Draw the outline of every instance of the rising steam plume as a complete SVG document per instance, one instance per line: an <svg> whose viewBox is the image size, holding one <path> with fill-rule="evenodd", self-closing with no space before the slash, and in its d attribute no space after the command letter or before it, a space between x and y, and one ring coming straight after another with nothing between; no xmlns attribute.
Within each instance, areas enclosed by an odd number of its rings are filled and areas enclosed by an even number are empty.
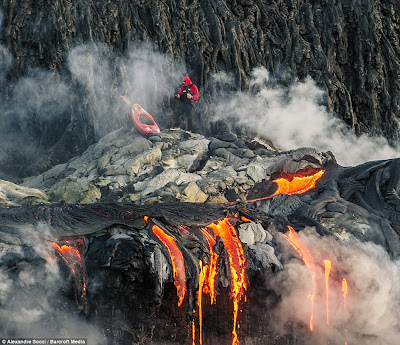
<svg viewBox="0 0 400 345"><path fill-rule="evenodd" d="M231 119L233 123L237 121L239 126L246 126L263 138L267 138L280 148L288 150L300 147L311 147L326 151L332 151L341 165L355 165L367 161L397 157L398 149L391 147L385 138L362 135L357 137L346 125L343 121L333 114L328 112L323 104L325 95L322 90L318 88L312 78L307 78L303 81L295 81L289 87L284 87L271 77L265 68L261 67L253 70L251 75L249 92L230 91L225 95L221 95L212 111L216 114L216 119ZM213 80L227 90L232 90L233 77L224 73L213 75Z"/></svg>
<svg viewBox="0 0 400 345"><path fill-rule="evenodd" d="M317 275L317 293L315 297L314 329L311 333L308 328L311 306L310 301L307 297L312 287L312 280L310 272L293 249L286 243L282 243L286 257L285 269L273 276L268 278L268 287L272 289L283 298L277 308L269 311L275 316L272 325L278 333L284 333L285 328L289 325L300 325L298 329L299 334L303 334L307 344L346 344L387 345L394 344L398 341L400 334L400 305L399 301L400 289L398 282L400 278L400 261L392 259L382 247L371 243L360 242L354 239L348 240L339 239L332 237L321 237L311 228L306 228L297 235L307 247L311 253L315 263ZM326 320L326 311L324 271L324 259L329 259L332 263L332 270L330 275L329 298L329 308L330 322L328 327ZM345 311L342 284L343 277L347 279L348 285L347 307Z"/></svg>

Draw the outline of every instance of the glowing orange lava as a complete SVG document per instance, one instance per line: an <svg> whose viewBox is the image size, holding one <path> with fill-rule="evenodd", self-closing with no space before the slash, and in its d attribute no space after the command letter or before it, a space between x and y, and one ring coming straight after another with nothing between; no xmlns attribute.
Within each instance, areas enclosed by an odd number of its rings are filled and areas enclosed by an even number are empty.
<svg viewBox="0 0 400 345"><path fill-rule="evenodd" d="M251 220L243 216L241 216L240 219L244 222L251 222Z"/></svg>
<svg viewBox="0 0 400 345"><path fill-rule="evenodd" d="M244 295L247 285L245 274L246 259L243 248L235 228L230 222L228 217L199 230L207 240L210 256L209 262L206 266L202 261L199 261L200 272L199 275L199 285L197 303L199 319L199 329L200 345L203 345L203 313L202 309L203 297L203 293L210 294L210 303L214 304L216 300L216 283L218 254L214 251L214 247L217 243L216 238L217 236L221 238L228 257L231 276L230 293L233 300L233 307L234 311L232 337L232 345L239 345L237 330L240 326L238 320L239 303ZM173 271L174 283L177 289L178 299L178 307L182 304L186 291L186 275L183 256L175 242L174 238L165 233L159 226L153 224L152 231L167 249L171 259ZM192 325L192 344L195 345L196 330L195 323L193 320ZM145 222L149 221L149 217L145 216ZM186 231L190 231L190 228L185 228ZM243 221L251 221L244 218Z"/></svg>
<svg viewBox="0 0 400 345"><path fill-rule="evenodd" d="M161 228L156 225L153 225L152 230L153 232L168 250L171 260L172 264L174 284L177 289L178 302L178 306L180 306L184 299L186 291L186 274L183 255L182 253L176 244L174 238L165 233Z"/></svg>
<svg viewBox="0 0 400 345"><path fill-rule="evenodd" d="M348 284L346 278L343 278L342 283L343 302L344 311L346 311L347 307L347 302L348 288ZM347 329L345 329L345 337L347 337ZM347 345L348 344L346 340L345 343L345 345Z"/></svg>
<svg viewBox="0 0 400 345"><path fill-rule="evenodd" d="M192 324L192 345L195 345L195 332L196 334L195 329L195 322L193 319Z"/></svg>
<svg viewBox="0 0 400 345"><path fill-rule="evenodd" d="M64 240L65 244L61 245L55 242L51 242L52 245L71 270L75 277L80 277L76 279L81 280L82 284L80 292L80 297L81 301L84 301L86 296L86 272L82 260L81 254L79 250L83 244L83 240L80 239L73 242L72 241Z"/></svg>
<svg viewBox="0 0 400 345"><path fill-rule="evenodd" d="M314 306L316 291L317 284L316 277L316 266L312 256L308 249L302 242L297 235L294 229L290 226L288 226L289 231L289 235L283 235L285 239L289 242L299 255L309 270L311 274L312 280L312 292L309 293L309 298L311 302L311 313L309 325L310 330L313 331L314 327Z"/></svg>
<svg viewBox="0 0 400 345"><path fill-rule="evenodd" d="M73 247L68 245L64 245L60 246L60 245L52 241L52 245L71 269L74 275L76 275L76 270L75 265L81 263L81 256L78 249L74 248Z"/></svg>
<svg viewBox="0 0 400 345"><path fill-rule="evenodd" d="M241 300L247 287L247 283L245 275L246 258L245 257L243 248L236 231L233 225L230 223L228 218L225 218L217 223L213 223L208 226L210 228L214 231L215 236L219 236L223 241L229 260L231 276L231 295L233 299L234 317L232 335L232 344L235 345L239 344L237 332L238 324L237 319L239 307L239 303Z"/></svg>
<svg viewBox="0 0 400 345"><path fill-rule="evenodd" d="M324 260L325 270L325 279L326 297L326 322L329 327L329 277L331 270L331 261L327 260Z"/></svg>
<svg viewBox="0 0 400 345"><path fill-rule="evenodd" d="M218 256L213 249L216 243L216 241L205 228L199 229L205 237L209 248L210 256L210 264L205 266L205 273L203 289L204 292L210 295L210 299L211 305L215 303L216 296L215 285L217 273L217 264Z"/></svg>
<svg viewBox="0 0 400 345"><path fill-rule="evenodd" d="M302 194L316 187L316 183L324 174L326 170L321 170L312 175L306 176L301 176L295 175L290 179L285 178L281 177L272 181L278 185L276 192L269 196L251 200L247 200L246 202L253 202L268 199L273 197L279 194L286 194L290 195L297 194Z"/></svg>
<svg viewBox="0 0 400 345"><path fill-rule="evenodd" d="M199 329L200 345L203 345L202 332L203 321L202 316L202 297L203 289L206 273L208 266L203 266L203 265L202 261L199 262L200 266L199 283L198 298L197 302L199 315Z"/></svg>
<svg viewBox="0 0 400 345"><path fill-rule="evenodd" d="M344 310L348 309L347 308L347 302L348 288L348 284L346 278L343 278L342 283L342 290L344 302Z"/></svg>

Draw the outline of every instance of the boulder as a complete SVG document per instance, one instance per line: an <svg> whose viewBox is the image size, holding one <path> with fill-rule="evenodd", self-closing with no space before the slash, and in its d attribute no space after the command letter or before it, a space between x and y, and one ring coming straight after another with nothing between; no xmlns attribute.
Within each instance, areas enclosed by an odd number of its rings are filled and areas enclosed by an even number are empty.
<svg viewBox="0 0 400 345"><path fill-rule="evenodd" d="M48 202L48 196L42 191L38 189L18 185L4 180L0 180L0 207L16 206L21 205L33 205Z"/></svg>
<svg viewBox="0 0 400 345"><path fill-rule="evenodd" d="M199 175L190 173L184 173L177 169L167 169L160 174L153 178L142 182L135 183L134 186L135 190L140 192L143 197L154 192L162 188L168 184L172 182L178 185L200 180L202 179Z"/></svg>
<svg viewBox="0 0 400 345"><path fill-rule="evenodd" d="M134 157L125 164L124 167L133 181L134 178L139 172L144 170L147 166L151 166L159 160L160 160L162 156L162 152L159 145L154 147L150 148Z"/></svg>
<svg viewBox="0 0 400 345"><path fill-rule="evenodd" d="M181 201L186 202L203 203L207 201L208 195L201 190L196 183L197 182L190 182L187 187L183 190L182 194L179 198Z"/></svg>
<svg viewBox="0 0 400 345"><path fill-rule="evenodd" d="M215 135L215 139L216 138L222 141L231 142L231 143L233 142L237 139L237 135L235 133L229 132L225 132L227 133L220 133Z"/></svg>

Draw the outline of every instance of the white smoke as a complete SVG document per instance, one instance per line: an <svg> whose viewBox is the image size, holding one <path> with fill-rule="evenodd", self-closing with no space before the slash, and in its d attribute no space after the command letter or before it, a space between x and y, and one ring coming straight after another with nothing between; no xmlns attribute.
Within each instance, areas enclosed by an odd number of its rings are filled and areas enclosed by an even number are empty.
<svg viewBox="0 0 400 345"><path fill-rule="evenodd" d="M333 114L327 112L326 107L322 105L324 95L311 78L307 78L302 82L298 81L287 87L280 86L270 78L268 71L264 67L253 69L250 81L250 92L231 92L225 97L220 97L216 104L215 111L217 118L225 119L231 117L237 120L240 125L247 126L260 136L269 139L278 147L288 150L303 147L311 147L324 151L332 151L341 165L356 165L366 161L398 157L398 148L391 147L385 138L363 135L358 137L349 130L343 121ZM224 84L227 89L230 82L229 78L224 73L215 75L212 80Z"/></svg>
<svg viewBox="0 0 400 345"><path fill-rule="evenodd" d="M0 332L2 337L37 338L87 338L89 344L99 345L104 344L105 340L95 326L89 324L83 317L79 317L74 306L70 307L61 302L60 295L65 285L63 276L59 269L57 256L51 244L38 236L33 228L21 228L19 234L24 244L33 249L34 253L23 251L21 247L2 243L2 250L0 254ZM7 248L11 249L15 260L20 259L19 264L11 270L7 268L6 260L11 257L7 253ZM45 225L41 223L41 235L46 232Z"/></svg>
<svg viewBox="0 0 400 345"><path fill-rule="evenodd" d="M163 117L161 104L173 96L176 88L181 83L177 80L183 75L183 65L175 64L165 55L160 52L150 43L143 43L133 47L124 55L118 56L107 47L99 44L88 44L80 46L70 51L68 61L68 65L72 74L90 93L89 106L92 110L92 118L98 139L114 129L118 129L129 120L130 107L121 100L120 96L126 96L133 103L138 103L155 117L156 121ZM174 74L180 76L174 78Z"/></svg>
<svg viewBox="0 0 400 345"><path fill-rule="evenodd" d="M0 87L9 92L0 94L0 119L2 123L0 130L0 159L8 159L13 156L16 161L28 161L28 165L34 160L39 161L42 155L47 156L48 152L40 152L42 148L47 149L56 143L73 116L87 110L87 121L94 126L97 141L103 136L126 125L133 127L130 117L130 106L123 102L120 96L125 96L133 103L138 103L153 115L157 122L164 118L163 108L173 97L181 83L180 79L184 73L183 63L174 62L172 58L163 54L151 43L143 43L133 46L124 54L113 51L104 45L89 43L84 45L80 45L71 50L67 58L67 64L72 76L71 81L55 71L44 70L39 68L28 70L25 76L10 85L5 79L13 64L12 56L4 46L0 45ZM79 105L76 100L82 100Z"/></svg>
<svg viewBox="0 0 400 345"><path fill-rule="evenodd" d="M346 340L348 344L381 345L389 345L397 343L400 336L400 302L398 298L400 294L400 261L391 259L383 247L370 243L363 243L353 239L348 242L338 241L331 237L321 237L312 229L307 229L298 233L300 240L305 243L311 254L317 267L317 293L315 299L314 322L314 332L308 331L311 312L311 302L307 297L312 288L312 281L310 272L290 245L285 243L285 252L293 255L285 265L285 269L270 280L270 288L274 289L278 295L282 296L282 301L276 309L270 311L274 317L273 325L277 332L281 332L288 323L292 325L303 324L301 332L305 332L306 344L344 344ZM324 268L324 259L332 261L332 269L329 281L329 326L327 326L326 295ZM344 299L342 291L342 281L344 277L348 283L348 293L346 310L344 310Z"/></svg>

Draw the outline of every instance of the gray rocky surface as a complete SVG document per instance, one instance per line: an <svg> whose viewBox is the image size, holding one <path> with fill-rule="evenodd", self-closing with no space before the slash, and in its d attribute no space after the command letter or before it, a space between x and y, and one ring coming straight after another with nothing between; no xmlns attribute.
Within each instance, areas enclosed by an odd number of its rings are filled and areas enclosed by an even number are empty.
<svg viewBox="0 0 400 345"><path fill-rule="evenodd" d="M162 202L167 200L224 202L248 199L248 194L257 182L270 179L275 172L293 173L306 168L321 168L331 160L330 156L312 149L301 149L279 153L274 151L275 158L264 155L258 155L248 147L240 149L253 153L244 159L232 152L220 155L217 150L222 150L230 142L205 137L200 134L192 133L188 134L183 131L164 131L158 136L159 140L151 140L154 136L147 139L140 134L133 133L126 129L120 129L102 138L98 143L93 145L80 156L72 159L65 164L58 165L40 175L25 179L21 186L41 189L47 193L50 202L89 203L114 198L121 201L146 202Z"/></svg>
<svg viewBox="0 0 400 345"><path fill-rule="evenodd" d="M109 134L87 149L83 154L40 175L26 179L19 185L4 180L0 181L0 271L4 287L13 284L14 289L3 289L1 316L16 308L14 301L23 309L33 305L40 313L28 326L13 317L1 328L5 334L31 332L43 334L42 323L60 322L71 317L87 320L99 330L100 343L124 344L128 342L140 344L170 340L174 345L190 339L195 298L199 284L199 259L208 264L211 254L207 241L201 230L227 216L237 229L237 235L244 251L249 282L246 307L240 316L243 341L252 341L253 329L258 329L254 344L282 345L308 342L291 329L281 337L271 337L270 327L276 320L272 314L257 312L261 305L258 295L265 294L271 300L279 299L263 279L272 279L277 272L291 272L293 263L287 258L296 254L282 242L290 224L300 234L311 234L336 250L343 247L351 249L362 243L372 248L383 248L384 256L395 261L400 257L399 198L400 188L399 159L375 161L352 167L340 167L331 154L309 148L281 151L266 146L262 149L272 154L258 155L247 137L240 137L242 148L255 153L246 166L237 165L228 157L214 157L213 152L231 142L220 142L200 134L177 130L167 130L148 138L123 128ZM218 254L218 284L217 311L209 312L205 303L204 314L219 322L206 325L208 341L213 342L222 328L229 337L232 328L231 319L224 311L231 300L229 292L229 266L225 245L217 236L212 250ZM155 224L174 240L182 254L187 277L187 295L183 307L176 307L176 294L169 252L156 237L152 229ZM277 186L273 180L278 177L292 178L294 174L306 175L322 169L326 172L311 191L299 195L281 194L271 197ZM76 263L72 270L61 257L56 260L52 241L61 244L77 243L85 264ZM39 301L48 298L55 302L44 309L48 304ZM51 327L43 331L53 336ZM260 197L265 200L245 202ZM81 295L86 287L88 295ZM66 308L73 308L72 316ZM22 292L28 299L19 297Z"/></svg>

